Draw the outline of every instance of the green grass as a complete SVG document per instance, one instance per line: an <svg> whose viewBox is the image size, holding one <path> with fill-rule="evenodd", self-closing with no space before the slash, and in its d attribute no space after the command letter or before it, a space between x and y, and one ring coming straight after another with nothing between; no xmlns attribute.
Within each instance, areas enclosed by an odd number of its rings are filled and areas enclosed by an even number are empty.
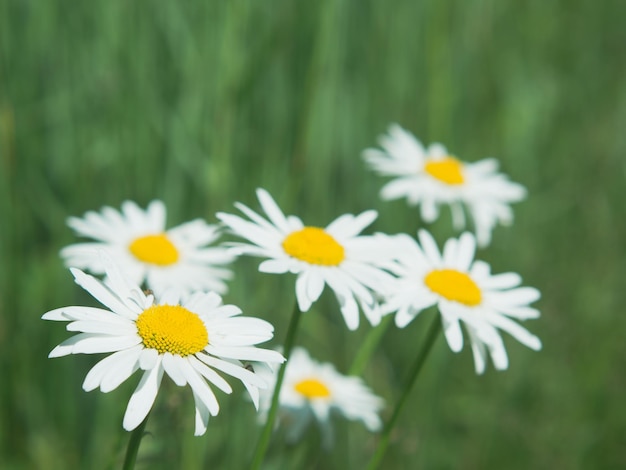
<svg viewBox="0 0 626 470"><path fill-rule="evenodd" d="M384 462L385 468L625 468L626 312L626 206L623 192L626 174L626 116L624 4L610 1L533 0L525 2L426 0L265 1L131 2L120 0L95 2L0 0L0 365L0 461L6 469L119 468L128 436L120 427L124 408L137 377L110 394L82 392L81 383L95 356L47 360L47 353L68 334L61 325L44 323L39 317L50 308L93 302L74 285L57 252L75 239L65 224L66 217L132 198L143 205L155 197L166 201L171 225L199 216L215 223L215 211L232 211L236 199L257 208L253 189L266 187L287 212L300 214L310 224L324 225L340 214L374 208L381 213L373 229L390 233L415 230L420 221L403 202L383 203L376 197L382 181L366 169L359 156L391 122L399 122L426 142L441 141L464 160L498 156L504 171L529 189L529 199L515 206L515 226L495 230L493 244L479 254L498 272L513 270L542 291L542 318L526 325L543 339L544 350L537 354L508 339L511 369L475 377L469 349L456 356L439 340L417 384ZM191 392L163 383L137 468L246 468L256 441L254 408L238 394L218 397L223 407L203 438L194 438ZM317 453L318 436L312 431L309 447L283 448L278 439L271 446L266 468L363 468L377 441L359 425L338 423L337 444L331 453ZM265 317L277 327L276 345L283 339L293 299L292 279L259 275L254 261L240 259L227 301L240 305L247 314ZM388 401L388 417L428 321L420 319L402 331L391 327L364 375L374 390ZM348 335L328 294L304 319L299 342L346 372L369 327ZM448 213L434 228L441 239L449 233Z"/></svg>

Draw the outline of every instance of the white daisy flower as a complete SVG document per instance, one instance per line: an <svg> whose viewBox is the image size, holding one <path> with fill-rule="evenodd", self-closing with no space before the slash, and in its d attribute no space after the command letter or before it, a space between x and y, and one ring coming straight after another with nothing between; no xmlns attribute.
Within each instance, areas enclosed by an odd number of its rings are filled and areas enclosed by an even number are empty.
<svg viewBox="0 0 626 470"><path fill-rule="evenodd" d="M250 221L234 215L219 212L216 216L237 235L250 241L252 244L240 243L234 244L238 253L269 258L259 265L259 271L269 273L297 273L296 288L297 303L301 312L307 311L320 296L326 284L333 290L338 300L345 321L349 329L354 330L359 326L359 304L369 322L375 326L380 320L378 305L373 294L381 285L392 277L381 268L390 258L384 236L359 236L360 232L376 219L377 213L371 209L356 216L349 214L342 215L325 228L307 226L296 216L285 216L267 191L258 188L257 196L269 221L242 204L236 203L236 207L249 217Z"/></svg>
<svg viewBox="0 0 626 470"><path fill-rule="evenodd" d="M388 134L381 136L379 141L382 149L367 149L362 153L365 160L379 175L395 177L381 189L381 199L392 200L406 197L409 205L420 205L422 219L430 224L438 218L440 204L448 204L451 210L453 224L458 231L466 227L463 205L466 207L473 221L479 246L485 246L490 243L492 231L497 224L510 225L513 220L513 214L510 204L525 199L526 189L519 184L509 181L505 175L498 172L498 161L492 158L486 159L473 163L463 162L450 154L443 145L437 143L430 145L427 149L409 132L395 124L390 126Z"/></svg>
<svg viewBox="0 0 626 470"><path fill-rule="evenodd" d="M67 266L84 269L96 274L104 274L104 268L100 254L104 252L117 264L132 283L140 284L145 281L147 287L159 295L169 288L179 289L184 295L192 291L213 291L224 294L228 290L224 281L232 277L231 271L219 266L230 263L234 257L224 248L206 246L216 241L219 235L218 227L197 219L165 231L166 208L161 201L152 201L145 211L131 201L125 201L120 212L110 207L104 207L100 213L89 211L83 218L69 217L68 224L78 235L95 239L99 242L74 244L64 248L61 252Z"/></svg>
<svg viewBox="0 0 626 470"><path fill-rule="evenodd" d="M540 298L539 290L531 287L519 287L522 278L516 273L490 274L490 266L482 261L474 261L476 243L473 234L463 233L459 239L452 238L447 241L441 254L432 236L426 230L419 230L419 244L409 235L395 236L398 253L399 268L396 273L398 277L389 287L387 303L381 306L384 313L396 312L395 321L398 327L403 328L423 310L436 304L441 315L445 336L450 347L456 353L463 348L463 336L459 322L464 323L469 336L474 357L476 372L480 375L485 369L488 350L496 368L502 370L508 368L508 357L498 329L505 331L523 344L535 350L542 349L540 340L511 319L523 320L540 317L539 311L528 305Z"/></svg>
<svg viewBox="0 0 626 470"><path fill-rule="evenodd" d="M217 415L219 408L218 402L208 382L226 393L231 393L231 387L216 370L241 380L258 410L259 388L267 387L267 382L259 376L244 368L240 361L259 361L267 363L281 363L285 359L277 352L253 346L273 338L273 326L262 319L240 316L241 310L233 305L222 305L220 296L214 293L193 293L181 304L175 290L169 290L156 303L153 295L145 295L139 287L127 281L116 269L106 266L107 284L74 268L70 268L76 282L108 309L76 306L55 309L43 315L44 320L68 321L67 330L79 332L53 349L48 357L57 357L73 354L113 353L97 363L88 373L83 384L84 391L90 391L98 387L105 393L112 391L139 369L143 371L139 384L129 401L123 421L123 427L129 431L135 429L145 418L153 405L164 373L179 386L189 385L193 393L196 412L195 435L202 435L206 430L209 417Z"/></svg>
<svg viewBox="0 0 626 470"><path fill-rule="evenodd" d="M279 410L280 422L287 426L287 441L294 442L300 438L311 421L317 421L322 431L324 445L328 447L332 442L332 427L330 423L330 412L337 412L349 420L362 421L369 431L378 431L381 427L381 420L378 414L384 405L383 399L375 395L363 382L359 377L345 376L337 372L331 363L320 363L312 359L304 348L295 347L287 363L284 380L279 395ZM271 405L272 396L277 374L269 372L264 368L258 371L270 381L270 386L261 392L260 413L263 421Z"/></svg>

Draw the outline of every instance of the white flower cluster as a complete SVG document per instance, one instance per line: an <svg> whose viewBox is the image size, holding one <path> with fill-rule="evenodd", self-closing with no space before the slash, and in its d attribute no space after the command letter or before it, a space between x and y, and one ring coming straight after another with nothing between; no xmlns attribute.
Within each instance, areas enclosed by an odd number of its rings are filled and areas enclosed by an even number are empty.
<svg viewBox="0 0 626 470"><path fill-rule="evenodd" d="M69 245L60 252L78 284L102 304L104 308L73 306L48 311L43 319L68 322L67 331L78 332L52 350L50 357L78 354L108 354L88 372L82 388L110 392L141 369L141 380L129 401L123 421L124 428L131 431L141 424L152 407L164 374L179 386L189 385L196 403L195 435L205 434L209 417L218 414L219 405L212 387L229 394L233 390L222 374L241 380L262 416L267 413L277 376L271 365L283 363L284 357L278 352L256 346L273 338L273 326L263 319L242 316L238 307L221 303L232 273L226 266L242 254L263 258L258 268L262 273L295 274L295 295L300 313L309 311L327 287L334 295L349 331L359 328L361 311L370 324L376 327L384 315L395 315L396 326L404 328L425 308L437 306L448 345L455 352L462 350L465 332L470 342L477 374L485 372L488 355L498 370L509 367L500 329L535 351L541 348L540 340L514 321L539 317L539 311L529 305L541 296L536 288L520 287L521 277L516 273L491 274L489 264L474 259L476 246L488 245L495 224L512 222L511 204L525 197L525 189L498 172L495 159L466 164L450 154L440 143L426 148L411 134L394 124L380 141L382 149L366 149L364 159L381 175L395 177L380 191L383 199L406 197L410 204L419 205L425 223L437 219L440 204L450 205L455 228L465 228L464 209L471 215L475 231L446 240L441 251L430 232L420 229L417 240L410 235L362 234L378 217L372 209L356 215L343 214L324 227L307 225L297 216L285 214L265 189L256 190L263 215L240 203L235 204L243 216L217 212L223 228L243 240L215 246L222 228L199 219L166 230L164 203L153 200L144 211L134 202L124 201L120 212L110 207L67 220L77 234L95 241ZM369 430L378 431L383 403L358 377L343 376L330 364L319 364L302 348L295 349L286 367L284 387L279 391L282 422L293 424L287 436L297 440L312 419L321 424L327 444L330 434L329 417L334 411L348 419L362 421Z"/></svg>

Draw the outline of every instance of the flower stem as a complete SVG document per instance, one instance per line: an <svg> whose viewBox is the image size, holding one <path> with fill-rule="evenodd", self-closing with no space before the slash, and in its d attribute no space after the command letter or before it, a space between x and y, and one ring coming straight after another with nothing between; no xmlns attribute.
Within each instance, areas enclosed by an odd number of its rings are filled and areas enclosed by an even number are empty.
<svg viewBox="0 0 626 470"><path fill-rule="evenodd" d="M367 468L369 470L375 470L380 464L389 444L391 433L405 403L427 357L441 329L441 319L439 314L436 314L427 333L426 338L411 368L406 385L395 407L391 417L384 427L378 447Z"/></svg>
<svg viewBox="0 0 626 470"><path fill-rule="evenodd" d="M349 370L348 374L354 376L360 376L363 372L374 351L380 342L390 323L394 315L388 315L383 317L379 325L373 328L371 328L361 345Z"/></svg>
<svg viewBox="0 0 626 470"><path fill-rule="evenodd" d="M123 470L130 470L134 469L139 447L142 439L144 435L144 430L149 417L149 413L144 420L139 424L139 426L132 431L126 452L123 466Z"/></svg>
<svg viewBox="0 0 626 470"><path fill-rule="evenodd" d="M287 364L293 347L300 318L302 314L299 309L296 301L289 324L287 334L284 345L284 350L283 355L286 360L280 367L277 377L270 408L265 425L257 445L251 466L251 470L258 470L263 462L266 453L276 417L278 409L280 391L283 381Z"/></svg>

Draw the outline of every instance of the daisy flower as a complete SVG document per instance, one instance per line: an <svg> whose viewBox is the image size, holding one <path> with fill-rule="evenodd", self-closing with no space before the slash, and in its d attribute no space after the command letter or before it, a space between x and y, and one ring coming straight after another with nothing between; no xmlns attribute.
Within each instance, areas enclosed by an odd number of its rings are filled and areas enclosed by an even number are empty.
<svg viewBox="0 0 626 470"><path fill-rule="evenodd" d="M381 149L366 149L362 155L365 160L379 175L395 177L383 187L380 194L383 200L393 200L406 197L409 205L420 205L422 219L430 224L438 218L440 205L446 204L450 206L453 224L456 230L462 230L466 225L464 210L465 206L473 221L479 246L485 246L490 243L492 231L497 224L510 225L513 219L513 213L510 204L524 199L526 192L525 188L519 184L509 181L505 175L498 172L498 161L492 158L484 159L474 163L463 162L450 154L443 145L437 143L430 145L427 149L410 133L396 124L390 126L388 133L380 138Z"/></svg>
<svg viewBox="0 0 626 470"><path fill-rule="evenodd" d="M353 421L361 421L369 431L378 431L381 427L381 421L378 414L384 405L383 399L372 393L359 377L345 376L337 372L331 363L320 363L312 359L304 348L296 347L293 351L286 365L285 377L279 396L280 416L281 422L287 426L287 441L294 442L300 438L311 421L316 421L323 432L323 442L327 448L332 442L332 428L330 422L330 412L336 412ZM259 372L270 381L270 387L262 391L260 410L262 420L270 407L276 375L263 368Z"/></svg>
<svg viewBox="0 0 626 470"><path fill-rule="evenodd" d="M228 289L223 281L232 278L232 271L218 266L230 263L234 257L224 248L205 246L216 241L219 235L218 227L197 219L165 231L166 208L161 201L152 201L144 212L135 202L125 201L120 212L110 207L104 207L100 213L90 211L82 218L70 217L67 224L79 235L97 240L97 242L73 244L64 248L61 252L67 266L84 269L96 274L104 274L104 266L100 255L103 251L113 260L133 283L140 284L145 281L147 287L159 295L169 288L179 289L183 294L199 290L223 293Z"/></svg>
<svg viewBox="0 0 626 470"><path fill-rule="evenodd" d="M234 205L251 220L224 213L218 213L217 217L237 235L252 243L233 243L237 253L270 258L259 264L259 271L267 273L297 273L296 295L300 312L308 311L327 285L334 291L348 329L355 330L359 324L359 304L369 322L376 326L381 319L373 293L392 277L380 267L391 259L383 236L359 236L360 232L376 219L377 213L371 209L356 216L349 214L342 215L325 228L304 225L300 218L293 216L285 216L267 191L257 188L257 196L269 221L239 202Z"/></svg>
<svg viewBox="0 0 626 470"><path fill-rule="evenodd" d="M70 268L76 282L107 308L72 306L52 310L43 315L44 320L68 321L67 330L79 332L53 349L49 354L50 358L76 354L112 353L95 365L88 373L83 384L83 390L88 391L98 388L105 393L112 391L138 370L142 369L142 376L138 386L130 398L123 420L123 427L129 431L135 429L146 417L154 403L164 372L179 386L189 385L193 393L195 404L195 435L202 435L206 430L209 417L218 414L219 404L209 383L226 393L231 393L231 387L217 371L239 379L248 391L257 409L259 401L259 389L267 386L266 380L245 368L240 361L259 361L267 363L281 363L285 359L277 352L253 346L273 338L273 326L262 319L240 316L241 310L233 305L222 305L220 296L214 293L193 293L181 304L175 290L169 290L156 302L153 295L147 295L137 286L124 279L118 270L105 263L107 277L106 284L74 268Z"/></svg>
<svg viewBox="0 0 626 470"><path fill-rule="evenodd" d="M476 243L473 235L466 232L457 239L451 238L445 244L441 254L431 234L424 230L418 232L420 244L408 235L396 235L396 245L399 251L397 278L389 288L386 302L381 308L384 313L396 312L395 321L398 327L403 328L423 310L436 304L440 313L446 339L453 352L459 352L463 346L463 336L460 324L464 324L470 340L477 374L484 373L488 351L497 370L505 370L508 366L508 357L498 329L505 331L523 344L534 350L541 349L541 341L512 319L522 320L540 317L539 311L528 305L540 298L539 290L531 287L519 287L522 277L512 272L492 275L488 263L474 259Z"/></svg>

